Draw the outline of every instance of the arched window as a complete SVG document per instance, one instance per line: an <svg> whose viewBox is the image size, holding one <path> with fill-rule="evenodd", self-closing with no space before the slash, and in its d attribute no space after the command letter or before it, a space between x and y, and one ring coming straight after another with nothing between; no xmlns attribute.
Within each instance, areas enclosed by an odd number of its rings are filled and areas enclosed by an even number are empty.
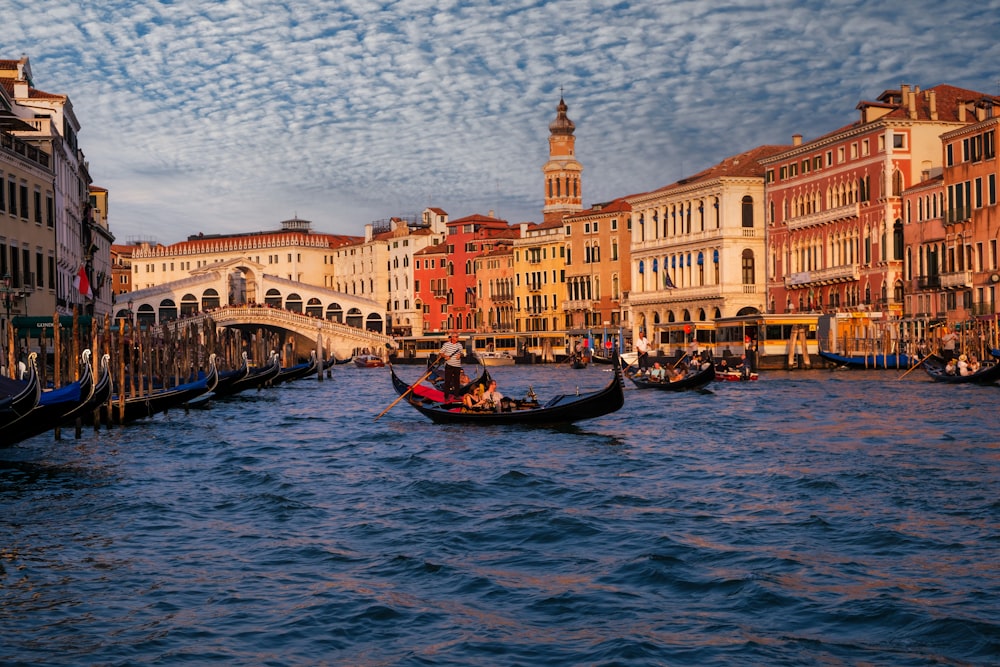
<svg viewBox="0 0 1000 667"><path fill-rule="evenodd" d="M749 196L743 196L741 204L741 210L742 228L754 228L753 198Z"/></svg>
<svg viewBox="0 0 1000 667"><path fill-rule="evenodd" d="M747 285L755 285L755 264L753 251L749 249L745 249L742 253L741 258L742 284Z"/></svg>
<svg viewBox="0 0 1000 667"><path fill-rule="evenodd" d="M301 296L295 293L292 293L285 298L285 309L292 312L302 313L303 309L303 302Z"/></svg>
<svg viewBox="0 0 1000 667"><path fill-rule="evenodd" d="M218 292L213 288L208 288L203 292L202 299L202 310L206 311L220 307L220 298Z"/></svg>
<svg viewBox="0 0 1000 667"><path fill-rule="evenodd" d="M343 310L339 303L330 303L326 309L326 319L332 321L339 323L343 323Z"/></svg>
<svg viewBox="0 0 1000 667"><path fill-rule="evenodd" d="M158 321L161 323L177 319L178 314L178 310L174 301L170 299L163 299L159 305Z"/></svg>

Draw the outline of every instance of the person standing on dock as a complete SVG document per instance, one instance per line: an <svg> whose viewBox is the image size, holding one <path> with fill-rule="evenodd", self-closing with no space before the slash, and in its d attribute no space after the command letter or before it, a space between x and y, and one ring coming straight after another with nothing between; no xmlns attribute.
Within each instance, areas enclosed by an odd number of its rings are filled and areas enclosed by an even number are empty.
<svg viewBox="0 0 1000 667"><path fill-rule="evenodd" d="M460 385L460 380L462 372L461 362L465 347L459 342L459 334L453 330L449 335L449 339L440 347L438 361L445 360L444 385L443 390L447 401L457 395Z"/></svg>

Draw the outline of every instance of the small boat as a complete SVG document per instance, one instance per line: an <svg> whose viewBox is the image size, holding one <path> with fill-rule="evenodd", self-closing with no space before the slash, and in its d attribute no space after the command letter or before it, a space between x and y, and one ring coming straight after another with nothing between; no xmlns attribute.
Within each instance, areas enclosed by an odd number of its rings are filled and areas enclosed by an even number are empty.
<svg viewBox="0 0 1000 667"><path fill-rule="evenodd" d="M442 402L410 394L406 399L412 407L438 424L515 425L545 426L566 424L602 416L619 410L624 405L623 378L620 363L614 363L614 376L604 388L593 392L557 395L542 405L532 391L522 400L505 397L496 410L478 410L465 408L460 402Z"/></svg>
<svg viewBox="0 0 1000 667"><path fill-rule="evenodd" d="M353 357L346 357L343 359L338 359L335 355L331 355L331 359L333 363L332 365L343 365L351 363L353 361Z"/></svg>
<svg viewBox="0 0 1000 667"><path fill-rule="evenodd" d="M27 380L22 381L5 378L0 378L0 411L0 435L5 427L13 424L31 412L36 406L41 396L41 380L37 373L36 353L30 353L27 364L28 374Z"/></svg>
<svg viewBox="0 0 1000 667"><path fill-rule="evenodd" d="M142 396L128 398L124 399L124 409L120 409L120 402L118 397L112 397L112 412L120 423L127 423L154 415L185 404L204 394L212 391L217 384L218 374L215 364L215 353L209 357L209 372L202 377L192 382L182 384L172 388L159 390Z"/></svg>
<svg viewBox="0 0 1000 667"><path fill-rule="evenodd" d="M310 355L309 361L301 363L288 367L282 368L276 377L272 380L271 385L276 386L280 384L293 381L316 373L320 364L314 351Z"/></svg>
<svg viewBox="0 0 1000 667"><path fill-rule="evenodd" d="M93 392L89 400L78 408L64 415L61 420L63 424L68 424L74 421L79 417L86 421L97 410L108 402L113 392L113 385L110 368L110 354L103 354L101 361L101 367L97 382L95 383Z"/></svg>
<svg viewBox="0 0 1000 667"><path fill-rule="evenodd" d="M491 352L487 351L485 352L477 352L476 357L479 364L483 366L509 366L515 364L515 359L508 351Z"/></svg>
<svg viewBox="0 0 1000 667"><path fill-rule="evenodd" d="M698 390L702 389L714 380L716 371L713 365L709 363L702 363L701 365L688 371L682 378L674 381L658 380L636 373L628 374L629 378L636 387L642 389L655 389L665 391L675 391Z"/></svg>
<svg viewBox="0 0 1000 667"><path fill-rule="evenodd" d="M216 386L213 390L213 394L221 396L229 394L229 389L242 380L248 377L250 373L248 354L243 351L241 365L236 369L219 372Z"/></svg>
<svg viewBox="0 0 1000 667"><path fill-rule="evenodd" d="M922 366L927 373L934 381L955 384L967 384L988 385L996 383L1000 378L1000 362L983 362L979 370L969 375L949 374L945 371L946 363L942 356L932 355L923 360Z"/></svg>
<svg viewBox="0 0 1000 667"><path fill-rule="evenodd" d="M738 369L728 369L724 370L716 368L714 381L721 382L737 382L754 381L758 380L758 373L753 371L743 372Z"/></svg>
<svg viewBox="0 0 1000 667"><path fill-rule="evenodd" d="M26 415L4 429L2 434L6 443L13 444L46 432L58 426L61 420L69 414L74 414L88 403L93 393L95 384L90 361L91 352L88 348L81 355L82 374L79 379L60 388L42 392L36 406Z"/></svg>
<svg viewBox="0 0 1000 667"><path fill-rule="evenodd" d="M272 353L269 359L269 363L263 366L250 367L246 376L221 387L217 385L213 392L215 397L231 396L252 388L260 388L270 383L278 374L281 370L280 359L278 353Z"/></svg>
<svg viewBox="0 0 1000 667"><path fill-rule="evenodd" d="M868 369L906 369L918 362L920 357L912 357L905 353L893 353L858 355L843 355L819 349L818 353L820 357L838 366L844 366L849 368Z"/></svg>
<svg viewBox="0 0 1000 667"><path fill-rule="evenodd" d="M360 355L354 355L353 360L355 365L362 368L378 368L386 366L384 360L375 355L369 354L364 354Z"/></svg>

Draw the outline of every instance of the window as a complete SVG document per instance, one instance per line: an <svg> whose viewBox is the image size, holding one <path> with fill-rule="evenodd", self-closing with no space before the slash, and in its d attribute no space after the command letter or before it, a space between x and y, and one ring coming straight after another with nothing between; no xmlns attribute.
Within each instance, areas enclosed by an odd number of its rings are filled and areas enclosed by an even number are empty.
<svg viewBox="0 0 1000 667"><path fill-rule="evenodd" d="M893 149L906 149L905 139L906 135L902 133L893 133L892 137L893 145Z"/></svg>

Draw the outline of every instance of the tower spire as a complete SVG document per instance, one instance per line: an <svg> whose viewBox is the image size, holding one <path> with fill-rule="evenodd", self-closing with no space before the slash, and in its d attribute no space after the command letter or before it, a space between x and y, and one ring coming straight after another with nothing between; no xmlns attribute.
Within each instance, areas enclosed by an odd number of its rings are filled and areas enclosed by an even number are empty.
<svg viewBox="0 0 1000 667"><path fill-rule="evenodd" d="M556 118L549 126L550 131L549 144L549 159L543 167L545 193L543 213L543 222L549 222L561 219L564 215L582 210L582 184L581 175L584 167L575 158L575 125L567 114L568 109L560 87L560 98L556 111Z"/></svg>

